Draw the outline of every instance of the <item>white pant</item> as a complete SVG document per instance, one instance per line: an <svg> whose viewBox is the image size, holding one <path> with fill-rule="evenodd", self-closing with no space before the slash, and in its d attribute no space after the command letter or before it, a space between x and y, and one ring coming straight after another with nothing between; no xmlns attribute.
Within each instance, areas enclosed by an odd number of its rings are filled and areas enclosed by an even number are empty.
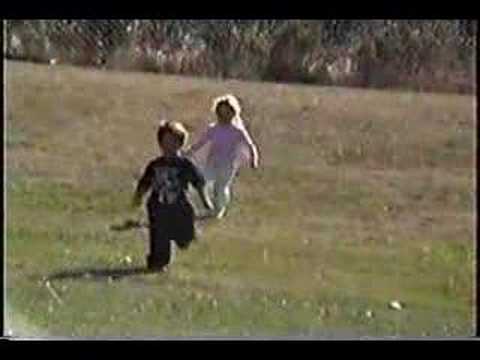
<svg viewBox="0 0 480 360"><path fill-rule="evenodd" d="M207 165L204 171L205 178L208 186L213 185L213 201L215 214L218 218L223 216L231 199L231 191L230 189L237 171L236 167L230 166L219 166Z"/></svg>

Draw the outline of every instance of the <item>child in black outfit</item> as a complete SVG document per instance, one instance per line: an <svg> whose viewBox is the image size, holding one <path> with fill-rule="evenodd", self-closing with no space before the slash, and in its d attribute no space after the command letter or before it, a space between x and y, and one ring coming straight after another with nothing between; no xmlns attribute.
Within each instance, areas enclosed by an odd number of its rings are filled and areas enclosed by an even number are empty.
<svg viewBox="0 0 480 360"><path fill-rule="evenodd" d="M189 183L196 188L205 207L211 211L213 206L205 190L205 179L197 167L187 158L180 156L180 151L186 144L188 137L188 133L180 122L163 122L158 130L157 139L163 154L150 162L147 166L143 175L139 181L133 199L133 206L139 206L145 193L151 188L151 193L147 203L150 234L150 253L147 257L147 267L151 270L162 270L170 263L171 253L171 239L175 242L180 249L186 249L195 237L194 216L194 210L186 196Z"/></svg>

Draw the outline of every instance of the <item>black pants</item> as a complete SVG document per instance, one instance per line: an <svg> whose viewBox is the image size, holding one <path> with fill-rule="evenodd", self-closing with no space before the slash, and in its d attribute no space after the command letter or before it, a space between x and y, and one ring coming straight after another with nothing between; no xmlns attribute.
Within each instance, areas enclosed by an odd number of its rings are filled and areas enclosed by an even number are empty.
<svg viewBox="0 0 480 360"><path fill-rule="evenodd" d="M172 205L162 205L154 200L148 202L147 207L149 219L149 224L150 252L147 258L147 264L148 268L153 270L160 269L171 263L172 246L171 241L175 241L176 245L181 249L187 249L195 237L194 220L194 212L192 206L188 202Z"/></svg>

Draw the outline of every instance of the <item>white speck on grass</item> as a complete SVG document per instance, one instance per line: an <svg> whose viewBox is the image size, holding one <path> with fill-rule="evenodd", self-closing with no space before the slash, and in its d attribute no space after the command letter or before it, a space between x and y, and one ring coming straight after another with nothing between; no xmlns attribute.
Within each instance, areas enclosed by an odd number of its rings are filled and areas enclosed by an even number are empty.
<svg viewBox="0 0 480 360"><path fill-rule="evenodd" d="M216 308L218 307L218 303L216 299L213 299L212 304L213 307Z"/></svg>
<svg viewBox="0 0 480 360"><path fill-rule="evenodd" d="M320 320L324 318L328 315L327 310L323 307L322 306L319 310L319 313L317 318Z"/></svg>
<svg viewBox="0 0 480 360"><path fill-rule="evenodd" d="M269 262L269 257L268 250L269 249L265 248L263 250L263 260L264 264L268 264Z"/></svg>
<svg viewBox="0 0 480 360"><path fill-rule="evenodd" d="M7 304L8 311L6 312L5 323L5 327L8 327L8 335L13 337L22 338L48 338L50 335L46 331L46 330L33 325L21 312L17 311L11 306Z"/></svg>
<svg viewBox="0 0 480 360"><path fill-rule="evenodd" d="M311 307L311 305L309 301L304 301L303 304L304 308L308 308L307 309Z"/></svg>
<svg viewBox="0 0 480 360"><path fill-rule="evenodd" d="M389 302L389 308L395 310L401 310L405 307L404 306L400 301L396 300Z"/></svg>

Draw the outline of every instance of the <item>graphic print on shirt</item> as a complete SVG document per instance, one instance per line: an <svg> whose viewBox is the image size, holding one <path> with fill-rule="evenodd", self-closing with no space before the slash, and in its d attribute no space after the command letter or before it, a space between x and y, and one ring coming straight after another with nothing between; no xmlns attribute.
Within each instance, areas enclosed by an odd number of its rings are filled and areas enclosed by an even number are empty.
<svg viewBox="0 0 480 360"><path fill-rule="evenodd" d="M176 203L182 191L180 182L179 178L179 174L180 170L176 168L168 167L160 167L155 169L155 173L153 186L153 190L158 193L158 201L162 204L172 204Z"/></svg>

